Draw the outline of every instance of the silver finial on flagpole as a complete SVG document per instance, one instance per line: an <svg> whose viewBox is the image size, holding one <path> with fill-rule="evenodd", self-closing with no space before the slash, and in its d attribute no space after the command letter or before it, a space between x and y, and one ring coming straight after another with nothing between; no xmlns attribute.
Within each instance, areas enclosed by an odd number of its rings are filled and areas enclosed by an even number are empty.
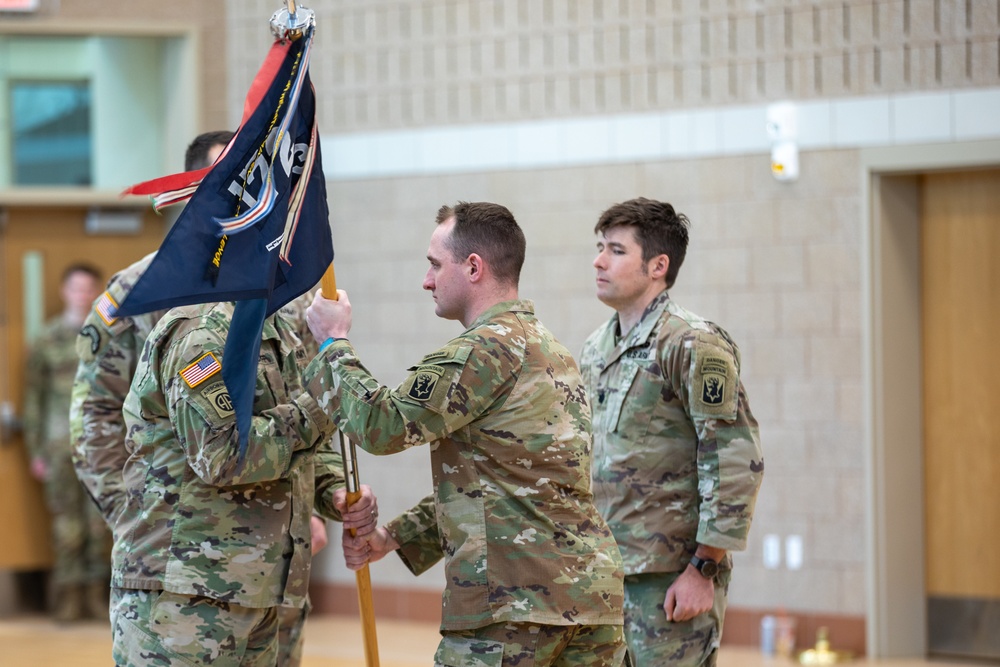
<svg viewBox="0 0 1000 667"><path fill-rule="evenodd" d="M285 7L276 11L270 18L270 26L272 35L278 39L296 39L302 35L305 30L315 25L315 13L310 9L301 5L296 6L295 0L285 0Z"/></svg>

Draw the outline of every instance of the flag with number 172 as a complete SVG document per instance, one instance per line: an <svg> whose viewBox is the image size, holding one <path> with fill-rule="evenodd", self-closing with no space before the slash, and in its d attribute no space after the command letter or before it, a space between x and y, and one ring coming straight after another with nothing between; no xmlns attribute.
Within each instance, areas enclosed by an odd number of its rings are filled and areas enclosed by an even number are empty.
<svg viewBox="0 0 1000 667"><path fill-rule="evenodd" d="M126 316L183 305L228 301L237 301L223 355L222 373L236 413L240 456L245 452L251 417L263 319L317 284L334 257L319 139L315 118L315 95L308 73L313 27L297 40L275 40L247 95L241 126L214 165L200 170L167 176L130 187L124 194L152 195L155 208L189 200L146 271L117 310L117 316Z"/></svg>

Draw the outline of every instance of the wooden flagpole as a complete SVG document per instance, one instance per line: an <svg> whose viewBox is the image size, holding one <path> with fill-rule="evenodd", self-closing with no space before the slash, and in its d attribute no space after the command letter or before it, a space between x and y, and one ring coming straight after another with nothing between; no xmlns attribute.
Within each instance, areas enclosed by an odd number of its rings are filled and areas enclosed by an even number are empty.
<svg viewBox="0 0 1000 667"><path fill-rule="evenodd" d="M366 667L379 667L379 662L373 600L369 568L367 564L356 572L358 597L361 619ZM295 0L285 0L285 11L279 10L271 17L271 31L277 38L295 40L303 36L305 29L314 24L314 11L304 7L296 8ZM361 497L361 493L356 464L355 445L340 431L340 444L344 464L347 489L347 501L349 506L357 502ZM337 299L337 289L333 263L331 263L321 280L321 287L325 298ZM352 529L350 534L354 535L356 531Z"/></svg>
<svg viewBox="0 0 1000 667"><path fill-rule="evenodd" d="M356 581L366 664L367 667L379 667L379 660L374 609L369 567L366 563L362 568L356 571ZM352 505L360 499L361 495L356 459L355 445L340 431L340 444L346 480L348 505ZM337 300L337 289L334 268L332 262L321 279L321 286L324 297ZM355 528L350 530L352 536L356 534Z"/></svg>

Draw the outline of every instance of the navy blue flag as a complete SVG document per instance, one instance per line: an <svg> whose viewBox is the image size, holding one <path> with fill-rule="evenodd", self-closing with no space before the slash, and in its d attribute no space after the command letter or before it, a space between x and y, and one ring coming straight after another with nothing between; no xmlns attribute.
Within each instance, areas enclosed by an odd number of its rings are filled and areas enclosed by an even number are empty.
<svg viewBox="0 0 1000 667"><path fill-rule="evenodd" d="M166 177L130 188L128 194L158 194L157 204L176 202L190 196L189 202L166 237L149 267L117 310L116 316L126 316L188 304L237 301L224 351L221 371L236 413L240 458L245 454L252 413L258 359L264 318L316 285L334 258L319 139L315 119L315 95L307 72L313 28L299 39L275 43L248 96L243 123L215 165L207 169Z"/></svg>

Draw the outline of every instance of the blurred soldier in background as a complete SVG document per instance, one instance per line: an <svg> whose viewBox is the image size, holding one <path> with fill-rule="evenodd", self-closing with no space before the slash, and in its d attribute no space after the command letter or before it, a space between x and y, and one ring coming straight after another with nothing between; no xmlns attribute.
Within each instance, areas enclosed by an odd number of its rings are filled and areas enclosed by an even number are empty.
<svg viewBox="0 0 1000 667"><path fill-rule="evenodd" d="M88 613L104 615L104 609L93 605L105 597L110 573L109 564L110 535L101 518L86 496L73 471L69 424L69 412L72 386L78 363L75 345L78 331L99 291L102 279L98 269L82 263L69 266L63 273L60 292L65 311L49 322L33 344L28 359L24 413L24 438L29 453L31 474L44 484L47 503L52 516L52 532L54 557L53 579L55 607L52 614L60 622L78 621Z"/></svg>

